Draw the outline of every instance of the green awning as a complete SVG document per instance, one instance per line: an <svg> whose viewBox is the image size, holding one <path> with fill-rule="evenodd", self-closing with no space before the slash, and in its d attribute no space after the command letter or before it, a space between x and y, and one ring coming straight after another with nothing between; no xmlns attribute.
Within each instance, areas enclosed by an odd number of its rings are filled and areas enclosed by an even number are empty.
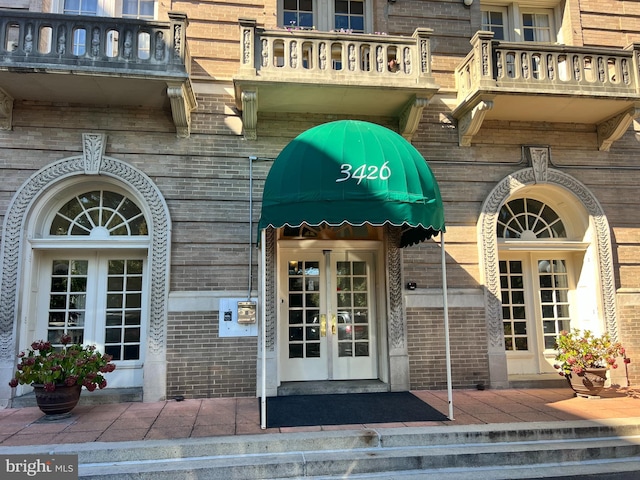
<svg viewBox="0 0 640 480"><path fill-rule="evenodd" d="M344 224L381 226L387 224L404 227L400 246L412 245L445 231L444 211L438 185L427 162L413 146L397 133L378 125L362 121L344 120L320 125L302 133L287 145L274 161L265 183L259 228L308 225L313 226L324 224L335 226Z"/></svg>

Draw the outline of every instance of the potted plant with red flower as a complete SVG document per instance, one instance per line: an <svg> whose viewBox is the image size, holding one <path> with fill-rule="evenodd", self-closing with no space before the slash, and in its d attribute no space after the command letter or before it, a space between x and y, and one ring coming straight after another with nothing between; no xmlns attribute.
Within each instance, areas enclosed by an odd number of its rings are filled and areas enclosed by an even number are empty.
<svg viewBox="0 0 640 480"><path fill-rule="evenodd" d="M83 385L89 391L93 391L97 388L102 389L108 385L104 375L115 370L116 366L112 363L110 355L100 353L93 344L86 346L76 343L71 343L72 338L68 335L63 335L60 341L61 347L56 347L47 341L37 341L31 344L31 348L18 354L19 361L15 375L9 383L12 388L21 385L31 385L34 389L39 408L46 414L60 414L69 412L77 405Z"/></svg>
<svg viewBox="0 0 640 480"><path fill-rule="evenodd" d="M558 337L556 343L557 354L555 368L559 370L559 374L566 377L574 391L580 395L597 395L604 387L608 369L618 369L618 359L622 357L625 363L631 362L626 356L625 350L620 342L613 341L608 333L598 336L587 330L582 331L575 329L570 332L562 331Z"/></svg>

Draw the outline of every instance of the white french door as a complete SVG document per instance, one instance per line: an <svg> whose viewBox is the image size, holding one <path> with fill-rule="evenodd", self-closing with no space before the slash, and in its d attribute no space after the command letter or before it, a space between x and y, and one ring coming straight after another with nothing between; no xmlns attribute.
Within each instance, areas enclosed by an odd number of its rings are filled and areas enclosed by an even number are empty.
<svg viewBox="0 0 640 480"><path fill-rule="evenodd" d="M129 387L142 385L142 372L146 323L146 264L143 253L60 251L42 253L40 264L35 339L46 339L56 346L64 333L71 335L73 342L96 345L99 350L113 356L117 369L106 377L110 387Z"/></svg>
<svg viewBox="0 0 640 480"><path fill-rule="evenodd" d="M571 268L572 262L570 256L557 253L532 252L524 254L502 254L499 264L500 272L505 347L507 352L508 368L510 374L534 374L554 372L553 363L555 355L555 340L560 331L570 329L572 312L575 308L575 282Z"/></svg>
<svg viewBox="0 0 640 480"><path fill-rule="evenodd" d="M281 381L377 379L376 316L374 288L375 284L374 253L339 249L328 250L306 249L286 252L281 258L279 280L279 290L281 301L280 321L280 343Z"/></svg>

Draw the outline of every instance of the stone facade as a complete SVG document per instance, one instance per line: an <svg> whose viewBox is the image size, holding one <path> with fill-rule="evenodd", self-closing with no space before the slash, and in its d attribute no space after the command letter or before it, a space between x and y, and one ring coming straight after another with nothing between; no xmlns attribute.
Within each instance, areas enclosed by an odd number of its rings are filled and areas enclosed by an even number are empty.
<svg viewBox="0 0 640 480"><path fill-rule="evenodd" d="M233 82L241 63L238 19L254 18L261 29L278 27L277 2L244 3L172 2L172 10L184 12L189 20L187 39L192 62L190 76L198 106L191 112L189 137L178 138L172 113L165 107L111 106L14 98L10 130L0 130L0 208L5 276L10 266L6 259L14 255L15 275L2 284L4 299L16 301L17 309L10 305L10 326L3 325L4 362L0 379L8 378L15 344L24 347L26 339L17 337L34 323L20 293L30 261L30 202L38 202L39 191L26 198L22 218L9 218L21 188L54 163L83 156L83 134L91 132L105 135L105 157L145 175L167 214L167 264L157 260L154 275L166 276L166 293L160 293L167 310L148 317L150 334L156 327L155 349L159 388L152 387L153 379L144 379L145 399L183 395L188 398L255 395L259 385L260 350L257 337L220 338L218 311L220 298L246 296L249 284L257 296L260 265L255 244L263 184L273 160L295 136L317 125L339 119L360 119L399 131L398 117L370 113L364 105L356 115L321 113L258 111L254 141L243 135L243 113L238 110ZM498 208L512 195L544 186L540 198L561 194L577 200L591 224L590 237L597 254L595 290L601 295L600 319L627 347L628 355L635 359L640 352L640 232L640 214L636 192L640 179L638 133L635 121L607 151L599 150L598 129L592 124L554 120L485 120L469 146L460 146L458 120L453 117L456 100L455 69L470 51L471 36L480 28L480 0L465 8L462 1L406 1L390 3L372 0L374 30L409 38L417 28L430 27L431 70L439 91L424 108L411 142L429 163L442 193L447 223L446 261L450 306L453 386L472 389L477 385L507 386L501 315L496 281L486 267L497 269L498 246L487 235L481 221L492 212L486 202L493 197ZM405 330L408 389L441 389L446 386L442 318L440 244L430 241L400 251L400 285L415 281L416 291L402 290L402 326ZM640 29L633 21L640 8L636 1L594 1L565 2L565 44L583 47L621 49L640 40ZM548 148L550 179L537 179L523 152L523 145ZM136 191L129 174L102 172ZM640 371L633 362L627 366L630 384L640 382ZM520 183L500 197L493 189L514 179ZM158 2L158 21L167 20L166 2ZM79 183L101 180L90 175ZM0 84L10 95L12 84ZM22 228L22 234L11 234L11 228ZM25 9L36 2L18 2Z"/></svg>

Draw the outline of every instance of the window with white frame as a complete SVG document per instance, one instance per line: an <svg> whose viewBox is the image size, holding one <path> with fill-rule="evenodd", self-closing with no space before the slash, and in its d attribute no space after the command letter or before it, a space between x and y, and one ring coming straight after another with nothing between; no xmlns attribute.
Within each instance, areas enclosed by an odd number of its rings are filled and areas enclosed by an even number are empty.
<svg viewBox="0 0 640 480"><path fill-rule="evenodd" d="M65 14L72 15L105 16L151 20L155 19L155 10L156 0L57 0L61 3L56 10L54 4L54 11L60 11ZM73 32L72 54L80 57L86 53L87 45L87 30L83 28L77 28ZM141 59L148 59L150 55L150 38L148 33L142 31L138 38L138 54ZM117 30L107 32L107 55L111 57L117 56L119 39Z"/></svg>
<svg viewBox="0 0 640 480"><path fill-rule="evenodd" d="M145 215L134 199L122 191L110 188L87 190L68 199L65 203L59 204L51 214L43 240L48 245L37 250L36 274L39 284L34 316L37 320L35 332L37 338L45 338L53 344L58 344L62 335L70 335L74 342L97 345L100 350L112 356L118 363L118 373L114 374L112 385L133 386L141 384L148 302L148 271L147 262L149 237ZM82 246L88 241L92 242L92 248Z"/></svg>
<svg viewBox="0 0 640 480"><path fill-rule="evenodd" d="M54 0L53 5L53 10L64 14L73 15L82 15L116 17L134 18L141 19L155 19L156 0Z"/></svg>
<svg viewBox="0 0 640 480"><path fill-rule="evenodd" d="M315 29L322 31L347 31L355 33L371 33L372 27L371 0L279 0L279 23L281 27L288 28Z"/></svg>
<svg viewBox="0 0 640 480"><path fill-rule="evenodd" d="M482 18L481 30L494 32L494 38L498 40L536 42L557 42L557 34L558 20L561 16L557 2L552 1L528 2L503 2L499 1L481 4Z"/></svg>
<svg viewBox="0 0 640 480"><path fill-rule="evenodd" d="M574 256L562 250L562 245L568 238L567 227L556 210L543 201L527 197L513 199L502 206L497 219L497 237L504 247L500 252L499 267L505 350L509 353L512 363L509 367L517 373L539 373L548 369L543 358L554 350L556 338L560 331L569 329L571 325L572 300L575 296L575 282L573 278ZM505 242L518 242L522 245L517 249L507 248ZM531 356L521 357L526 352Z"/></svg>

